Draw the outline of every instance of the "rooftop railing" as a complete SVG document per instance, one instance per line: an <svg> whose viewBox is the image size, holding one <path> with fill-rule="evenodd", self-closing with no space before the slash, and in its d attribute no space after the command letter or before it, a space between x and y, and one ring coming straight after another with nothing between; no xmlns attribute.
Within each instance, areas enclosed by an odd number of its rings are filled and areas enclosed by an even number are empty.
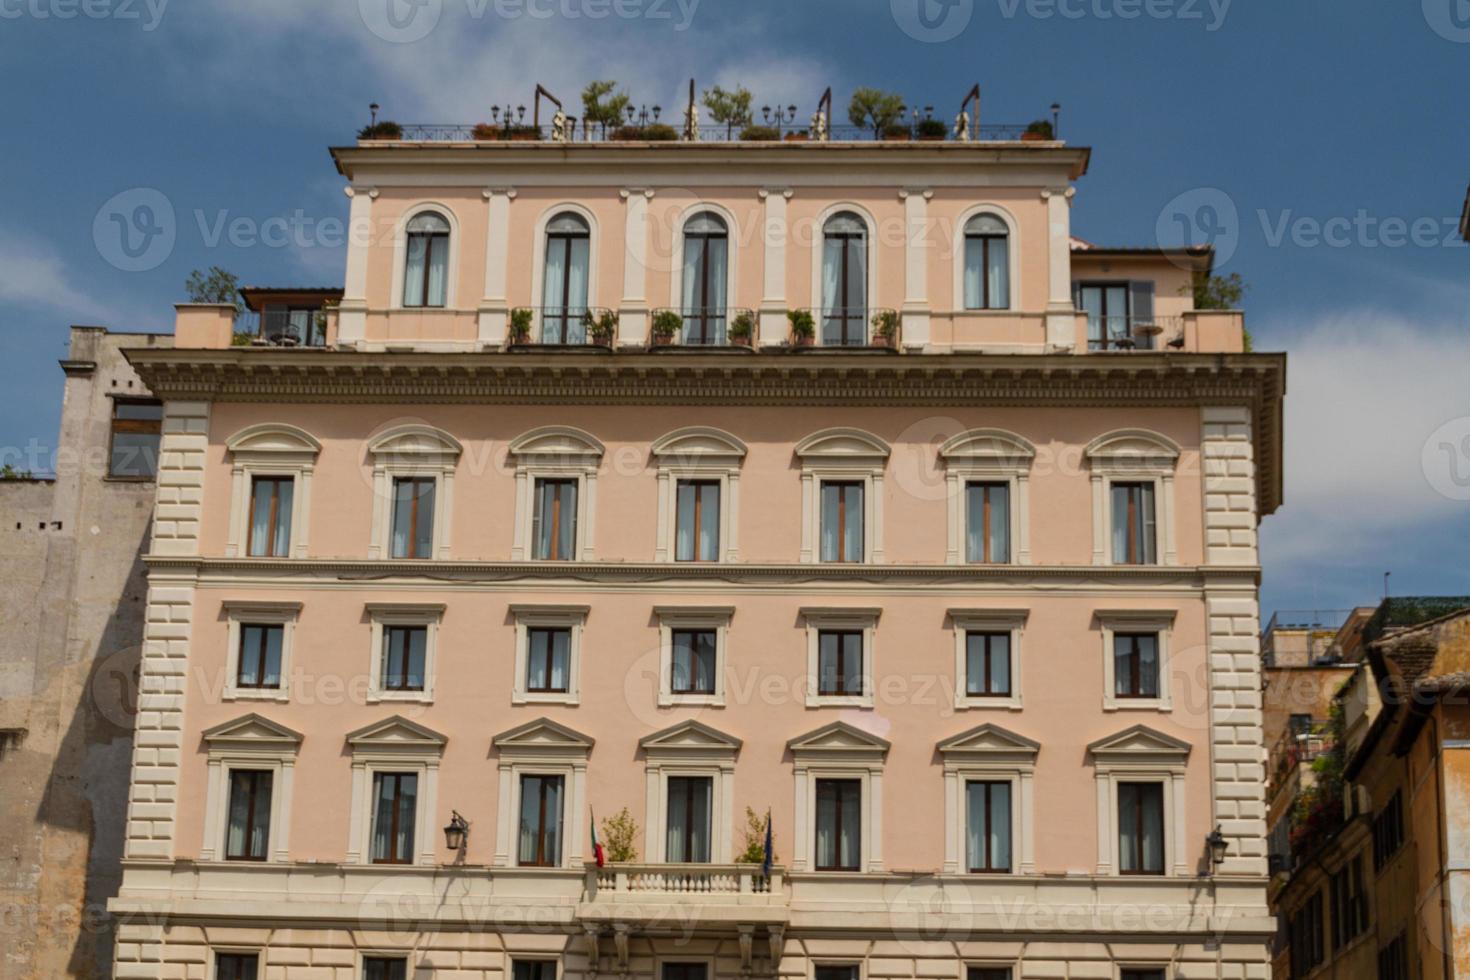
<svg viewBox="0 0 1470 980"><path fill-rule="evenodd" d="M692 136L682 129L657 124L608 127L599 124L583 125L572 119L569 126L537 125L496 126L453 123L417 123L401 125L399 135L383 134L359 141L364 143L393 142L495 143L500 142L613 143L662 142L730 143L734 142L785 143L820 142L1013 142L1032 141L1024 124L983 124L972 128L962 140L948 127L944 135L922 135L920 126L897 126L879 133L870 128L851 126L831 126L814 134L811 128L752 126L738 129L712 124L703 125Z"/></svg>

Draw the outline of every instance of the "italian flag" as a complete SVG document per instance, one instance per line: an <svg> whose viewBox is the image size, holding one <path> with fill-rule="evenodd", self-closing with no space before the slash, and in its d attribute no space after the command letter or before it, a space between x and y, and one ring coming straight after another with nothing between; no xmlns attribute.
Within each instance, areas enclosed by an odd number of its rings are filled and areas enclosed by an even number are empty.
<svg viewBox="0 0 1470 980"><path fill-rule="evenodd" d="M603 868L606 863L604 848L597 838L595 814L589 809L589 814L591 818L591 841L594 859L598 868Z"/></svg>

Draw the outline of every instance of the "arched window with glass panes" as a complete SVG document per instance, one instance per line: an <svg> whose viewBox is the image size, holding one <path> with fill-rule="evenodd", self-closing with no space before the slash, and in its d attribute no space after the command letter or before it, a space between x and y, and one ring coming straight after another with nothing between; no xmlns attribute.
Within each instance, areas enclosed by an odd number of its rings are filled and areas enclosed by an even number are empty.
<svg viewBox="0 0 1470 980"><path fill-rule="evenodd" d="M865 222L855 213L844 211L834 215L824 224L821 278L821 343L825 346L861 346L867 343L868 265L868 230Z"/></svg>
<svg viewBox="0 0 1470 980"><path fill-rule="evenodd" d="M725 342L727 321L729 237L727 223L715 213L702 212L691 217L684 226L682 302L683 343L693 345L720 345Z"/></svg>
<svg viewBox="0 0 1470 980"><path fill-rule="evenodd" d="M965 310L1001 310L1010 308L1010 252L1009 229L1001 219L992 214L980 214L970 218L965 227L963 288Z"/></svg>
<svg viewBox="0 0 1470 980"><path fill-rule="evenodd" d="M588 311L590 272L590 226L584 217L572 212L562 212L547 224L543 290L542 344L586 344L586 328L584 317Z"/></svg>
<svg viewBox="0 0 1470 980"><path fill-rule="evenodd" d="M449 256L450 225L442 215L431 211L416 214L406 225L407 243L403 295L403 306L415 308L441 308L446 306Z"/></svg>

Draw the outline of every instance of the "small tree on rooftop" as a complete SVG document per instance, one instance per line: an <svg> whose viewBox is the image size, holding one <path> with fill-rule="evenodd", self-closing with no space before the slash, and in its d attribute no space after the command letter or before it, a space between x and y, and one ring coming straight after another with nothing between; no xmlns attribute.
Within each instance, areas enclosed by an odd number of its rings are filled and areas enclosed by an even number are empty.
<svg viewBox="0 0 1470 980"><path fill-rule="evenodd" d="M218 266L212 266L206 271L195 269L189 275L185 284L186 294L190 303L203 303L226 304L235 307L237 317L244 310L243 303L239 295L239 280L234 274Z"/></svg>
<svg viewBox="0 0 1470 980"><path fill-rule="evenodd" d="M1182 288L1180 292L1192 292L1195 310L1232 310L1239 309L1244 295L1250 288L1239 273L1232 273L1227 276L1212 275L1198 271L1194 276L1191 286Z"/></svg>
<svg viewBox="0 0 1470 980"><path fill-rule="evenodd" d="M849 106L849 119L852 125L872 129L875 136L881 138L884 132L901 121L905 107L902 96L863 86L854 91Z"/></svg>
<svg viewBox="0 0 1470 980"><path fill-rule="evenodd" d="M727 126L727 134L732 133L734 128L744 128L752 123L753 117L751 106L753 94L742 86L737 86L733 92L728 92L717 85L703 94L703 103L710 113L713 121Z"/></svg>
<svg viewBox="0 0 1470 980"><path fill-rule="evenodd" d="M630 100L626 92L613 94L618 85L617 81L607 80L591 81L582 92L584 123L600 124L606 127L615 127L622 124L625 110Z"/></svg>

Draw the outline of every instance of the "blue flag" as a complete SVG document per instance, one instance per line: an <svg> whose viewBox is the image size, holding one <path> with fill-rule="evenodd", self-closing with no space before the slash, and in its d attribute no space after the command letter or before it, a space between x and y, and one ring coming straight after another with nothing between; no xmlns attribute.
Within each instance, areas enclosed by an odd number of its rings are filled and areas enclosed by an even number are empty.
<svg viewBox="0 0 1470 980"><path fill-rule="evenodd" d="M764 843L764 859L762 865L762 874L766 877L770 876L773 865L773 835L770 809L768 809L767 822Z"/></svg>

